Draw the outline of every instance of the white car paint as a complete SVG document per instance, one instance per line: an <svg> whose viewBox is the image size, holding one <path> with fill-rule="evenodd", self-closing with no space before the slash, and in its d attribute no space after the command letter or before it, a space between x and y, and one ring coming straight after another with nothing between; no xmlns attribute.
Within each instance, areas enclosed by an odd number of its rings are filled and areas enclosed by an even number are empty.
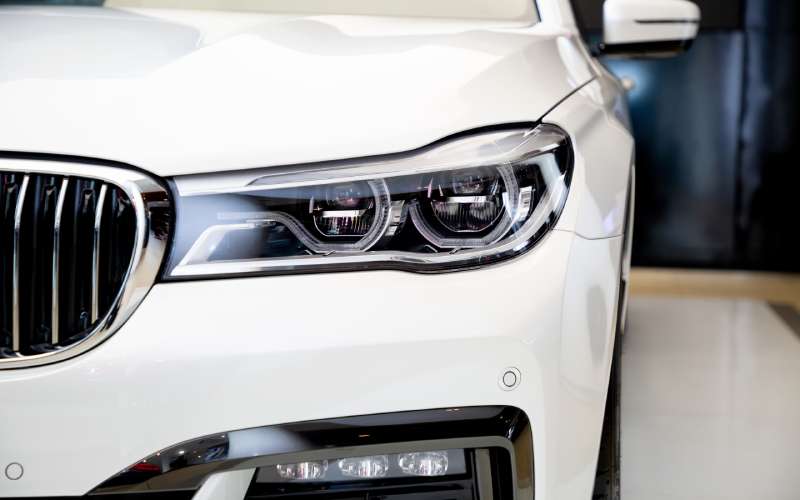
<svg viewBox="0 0 800 500"><path fill-rule="evenodd" d="M611 353L619 254L622 238L588 240L566 231L554 231L539 247L522 258L489 269L435 276L386 271L241 279L156 285L126 326L91 353L56 365L0 373L0 393L14 403L3 409L2 454L27 466L23 481L0 481L2 495L80 495L150 453L191 438L225 430L297 421L415 409L500 404L519 406L530 416L534 433L538 498L573 498L568 491L589 491L592 483ZM515 391L501 391L496 379L508 365L520 368L523 382ZM27 431L45 428L56 415L61 428L73 430L33 440ZM363 309L347 321L330 321L351 308L355 296ZM314 304L314 315L308 313L309 287L326 300ZM81 468L63 467L74 460ZM394 309L399 304L413 316Z"/></svg>
<svg viewBox="0 0 800 500"><path fill-rule="evenodd" d="M372 413L477 405L513 405L525 411L533 425L536 499L589 499L592 491L614 340L624 221L633 148L621 86L592 62L576 31L566 0L539 0L541 22L527 27L516 22L240 14L98 9L0 8L0 150L93 157L124 162L162 176L243 169L405 151L461 131L494 124L543 121L556 124L571 134L576 158L572 188L559 224L533 250L506 263L472 271L434 275L379 271L157 284L122 329L92 352L54 365L0 372L0 465L14 460L25 465L25 476L14 482L0 477L0 496L81 495L153 451L202 435L253 426ZM511 392L498 387L497 377L508 366L519 368L523 382ZM237 488L241 474L209 481L201 496ZM353 310L347 321L331 320L345 310ZM311 288L319 298L308 315ZM49 432L55 419L66 432Z"/></svg>
<svg viewBox="0 0 800 500"><path fill-rule="evenodd" d="M538 20L535 3L527 0L505 0L501 2L482 0L407 0L400 2L393 0L199 0L108 0L103 4L108 7L121 8L165 8L201 10L283 13L298 14L330 14L395 16L404 17L424 17L520 21L530 24Z"/></svg>
<svg viewBox="0 0 800 500"><path fill-rule="evenodd" d="M296 17L257 15L258 23L240 14L219 13L215 19L192 12L181 16L174 11L135 11L21 7L0 10L0 43L14 50L0 50L0 109L15 119L0 122L0 149L96 157L130 163L162 176L271 166L408 151L457 132L486 125L534 121L593 76L586 58L577 58L576 35L542 24L521 28L517 22L499 22L335 16Z"/></svg>

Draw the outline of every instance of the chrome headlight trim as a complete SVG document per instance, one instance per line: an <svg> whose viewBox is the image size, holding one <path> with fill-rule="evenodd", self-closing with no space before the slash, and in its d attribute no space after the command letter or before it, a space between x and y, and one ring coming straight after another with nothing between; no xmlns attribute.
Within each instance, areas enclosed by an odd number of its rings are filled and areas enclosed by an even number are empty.
<svg viewBox="0 0 800 500"><path fill-rule="evenodd" d="M164 259L170 234L169 227L162 223L171 223L171 204L168 190L159 182L138 170L90 163L30 159L0 158L0 173L12 172L16 173L82 177L112 184L123 191L131 202L135 213L136 223L134 244L131 258L122 286L107 313L99 319L93 329L82 339L56 351L16 358L0 358L0 370L39 366L66 360L79 355L95 347L110 337L125 323L147 294L155 282Z"/></svg>

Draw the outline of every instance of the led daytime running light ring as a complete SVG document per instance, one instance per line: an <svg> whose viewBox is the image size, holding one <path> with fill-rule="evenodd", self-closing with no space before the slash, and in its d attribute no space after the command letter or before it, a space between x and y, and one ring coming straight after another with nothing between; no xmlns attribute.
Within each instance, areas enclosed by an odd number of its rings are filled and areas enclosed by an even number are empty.
<svg viewBox="0 0 800 500"><path fill-rule="evenodd" d="M495 243L504 237L513 226L520 203L519 187L513 173L513 167L508 165L496 167L507 190L503 193L505 208L498 225L487 235L481 238L449 238L443 236L434 228L430 224L422 213L419 200L410 204L409 211L413 222L421 234L431 243L441 248L469 248L485 246Z"/></svg>
<svg viewBox="0 0 800 500"><path fill-rule="evenodd" d="M252 222L265 223L277 222L285 226L308 248L312 251L320 254L346 252L362 252L368 250L377 243L385 232L390 222L391 200L386 182L381 179L368 181L374 195L376 216L371 228L362 238L355 242L343 243L330 243L324 242L312 235L297 219L290 215L282 212L265 212L262 220Z"/></svg>

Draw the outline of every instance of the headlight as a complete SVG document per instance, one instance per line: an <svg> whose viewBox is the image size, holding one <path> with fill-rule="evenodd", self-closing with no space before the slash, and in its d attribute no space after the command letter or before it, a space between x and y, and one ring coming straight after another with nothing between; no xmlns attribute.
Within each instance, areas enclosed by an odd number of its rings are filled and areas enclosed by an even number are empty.
<svg viewBox="0 0 800 500"><path fill-rule="evenodd" d="M511 129L454 137L410 153L348 161L218 174L175 177L177 230L165 279L176 279L332 270L395 269L426 272L475 267L505 259L529 249L556 221L566 201L571 171L572 159L568 136L552 125L541 125L533 129Z"/></svg>

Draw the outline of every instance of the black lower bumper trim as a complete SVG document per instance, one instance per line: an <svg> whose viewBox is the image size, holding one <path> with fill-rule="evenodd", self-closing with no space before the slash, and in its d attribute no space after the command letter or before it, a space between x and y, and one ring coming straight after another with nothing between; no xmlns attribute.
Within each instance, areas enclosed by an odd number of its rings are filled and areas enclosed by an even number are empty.
<svg viewBox="0 0 800 500"><path fill-rule="evenodd" d="M517 498L533 498L533 461L532 434L527 417L521 410L512 407L493 406L451 408L359 416L269 426L222 432L181 443L162 450L130 466L102 484L89 494L96 498L103 494L196 491L210 475L227 471L249 469L313 459L331 459L344 456L361 456L378 453L389 453L418 449L504 449L511 459L511 487Z"/></svg>

